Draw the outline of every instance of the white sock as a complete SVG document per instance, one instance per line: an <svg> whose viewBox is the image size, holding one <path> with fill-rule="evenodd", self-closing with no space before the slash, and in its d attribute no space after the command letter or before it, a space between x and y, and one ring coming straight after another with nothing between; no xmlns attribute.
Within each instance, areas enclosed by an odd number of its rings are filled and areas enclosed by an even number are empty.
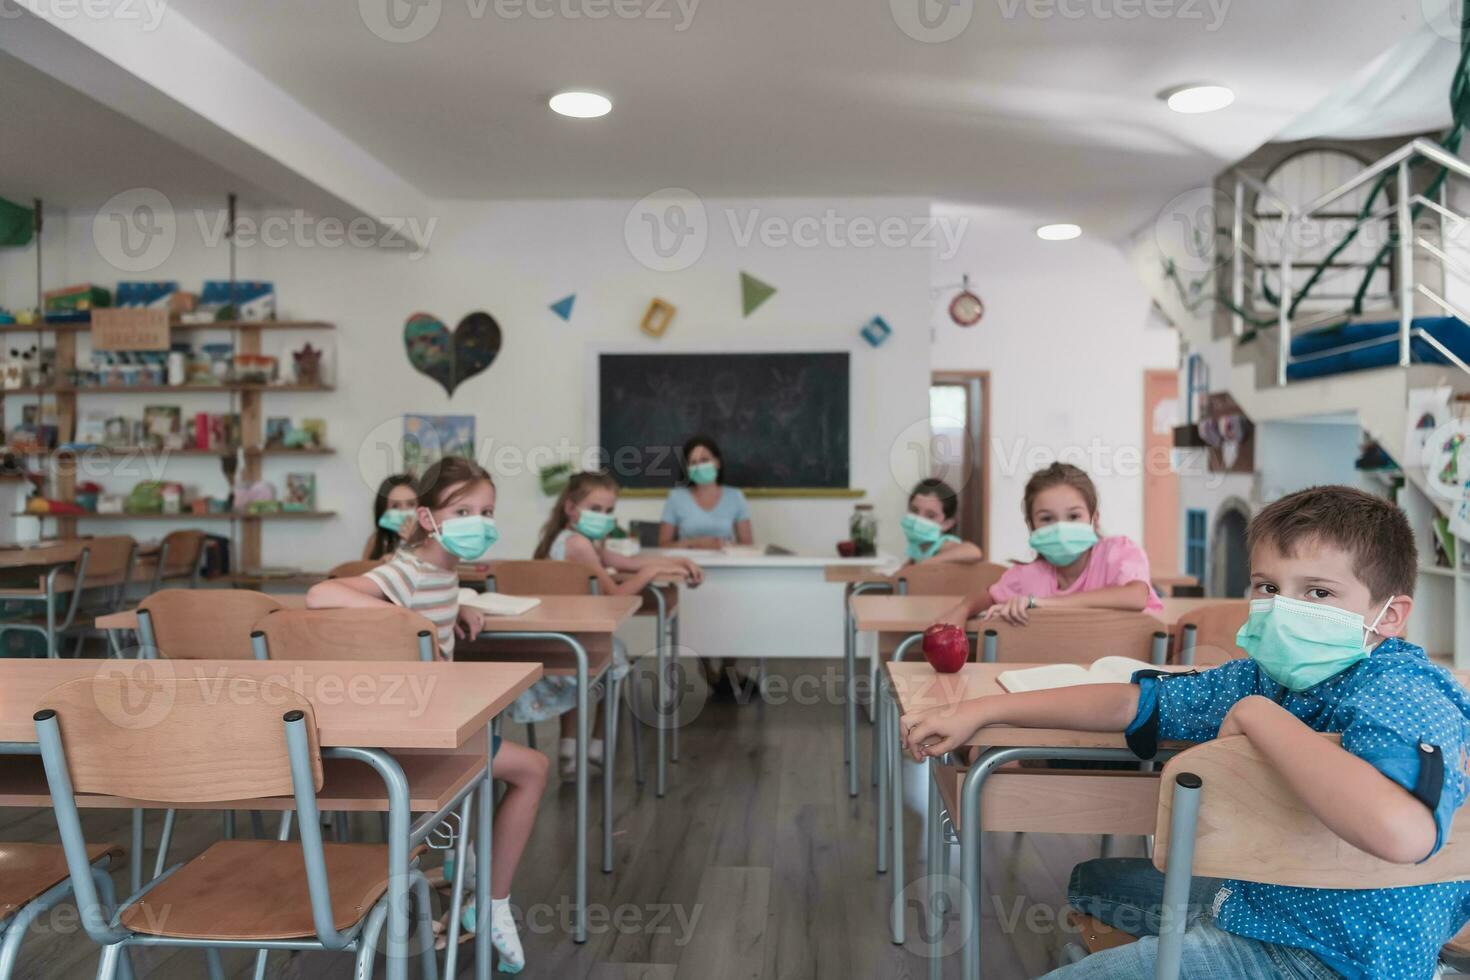
<svg viewBox="0 0 1470 980"><path fill-rule="evenodd" d="M601 739L591 739L589 744L588 757L591 763L601 764L604 758L604 741Z"/></svg>
<svg viewBox="0 0 1470 980"><path fill-rule="evenodd" d="M524 967L525 959L511 907L509 895L504 898L491 900L490 933L491 941L500 956L499 972L517 973Z"/></svg>
<svg viewBox="0 0 1470 980"><path fill-rule="evenodd" d="M570 758L575 756L576 750L576 742L575 738L563 738L559 740L559 748L558 753L561 758Z"/></svg>

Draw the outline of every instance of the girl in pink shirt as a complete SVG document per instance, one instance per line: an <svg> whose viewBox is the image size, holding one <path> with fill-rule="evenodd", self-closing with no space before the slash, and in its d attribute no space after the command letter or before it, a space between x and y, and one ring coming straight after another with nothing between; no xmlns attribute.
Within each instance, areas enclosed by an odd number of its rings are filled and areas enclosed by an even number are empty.
<svg viewBox="0 0 1470 980"><path fill-rule="evenodd" d="M1032 608L1087 608L1158 612L1164 607L1151 585L1148 559L1140 547L1126 536L1099 537L1097 491L1089 476L1076 465L1056 463L1033 474L1024 491L1024 506L1032 546L1040 556L1031 562L1013 566L986 592L970 598L941 619L960 624L983 611L983 619L997 618L1013 625L1027 625Z"/></svg>

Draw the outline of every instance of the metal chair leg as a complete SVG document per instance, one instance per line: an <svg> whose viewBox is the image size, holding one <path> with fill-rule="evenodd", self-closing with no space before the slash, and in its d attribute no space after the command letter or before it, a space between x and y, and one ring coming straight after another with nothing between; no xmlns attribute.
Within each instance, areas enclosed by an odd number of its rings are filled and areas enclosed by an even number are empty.
<svg viewBox="0 0 1470 980"><path fill-rule="evenodd" d="M526 732L526 745L533 750L537 748L536 732L534 722L527 722L525 726Z"/></svg>
<svg viewBox="0 0 1470 980"><path fill-rule="evenodd" d="M206 948L205 954L209 977L209 980L225 980L226 976L223 967L222 961L218 949L212 948Z"/></svg>
<svg viewBox="0 0 1470 980"><path fill-rule="evenodd" d="M374 974L376 947L386 920L387 910L386 902L381 900L370 913L359 938L354 971L354 980L371 980Z"/></svg>
<svg viewBox="0 0 1470 980"><path fill-rule="evenodd" d="M627 713L630 740L632 747L636 785L643 786L645 781L643 764L642 743L642 724L633 708L632 699L635 695L635 685L629 684L624 686L624 698L630 702Z"/></svg>
<svg viewBox="0 0 1470 980"><path fill-rule="evenodd" d="M438 965L432 926L433 916L431 901L431 890L426 878L421 871L413 870L411 886L415 901L418 936L417 941L420 948L421 967L420 974L421 980L438 980Z"/></svg>
<svg viewBox="0 0 1470 980"><path fill-rule="evenodd" d="M97 980L115 980L119 975L119 963L123 950L120 944L102 947L96 975Z"/></svg>
<svg viewBox="0 0 1470 980"><path fill-rule="evenodd" d="M602 776L603 802L603 856L602 871L610 874L613 869L613 840L615 767L618 723L621 706L621 691L622 681L608 676L604 681L607 696L604 700L604 755Z"/></svg>

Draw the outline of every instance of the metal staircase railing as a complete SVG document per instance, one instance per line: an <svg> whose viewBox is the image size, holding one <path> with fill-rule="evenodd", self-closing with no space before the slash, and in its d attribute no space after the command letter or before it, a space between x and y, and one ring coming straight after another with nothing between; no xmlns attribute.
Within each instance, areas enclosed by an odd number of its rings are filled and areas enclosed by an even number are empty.
<svg viewBox="0 0 1470 980"><path fill-rule="evenodd" d="M1399 316L1397 364L1410 365L1413 341L1418 339L1470 376L1470 366L1430 333L1413 325L1417 297L1423 297L1438 310L1470 323L1470 314L1433 288L1416 277L1416 255L1427 255L1448 281L1451 275L1470 285L1470 264L1455 258L1449 244L1470 219L1450 208L1448 190L1451 180L1470 190L1470 165L1436 142L1422 138L1413 140L1354 175L1351 179L1302 206L1292 207L1260 180L1244 172L1234 171L1230 304L1232 333L1244 341L1247 325L1261 326L1271 322L1255 319L1247 288L1259 280L1262 292L1275 308L1277 329L1276 382L1284 386L1290 366L1382 343L1378 339L1304 355L1291 354L1292 336L1348 321L1360 313L1374 276L1393 259L1393 289L1373 297L1388 300ZM1293 244L1304 224L1333 215L1330 209L1374 181L1385 182L1391 174L1394 184L1393 200L1384 207L1357 215L1354 226L1325 260L1303 258ZM1350 310L1300 317L1297 308L1305 301L1339 298L1311 291L1328 268L1361 269L1365 276ZM1347 243L1377 224L1387 244L1369 262L1332 262ZM1257 245L1270 235L1254 208L1246 207L1250 195L1279 213L1279 255L1266 257ZM1427 188L1438 200L1414 188L1413 165L1425 162L1441 169ZM1426 211L1438 217L1438 235L1428 232L1418 220ZM1293 294L1294 273L1304 268L1312 270L1302 289ZM1265 275L1273 270L1277 277L1274 291Z"/></svg>

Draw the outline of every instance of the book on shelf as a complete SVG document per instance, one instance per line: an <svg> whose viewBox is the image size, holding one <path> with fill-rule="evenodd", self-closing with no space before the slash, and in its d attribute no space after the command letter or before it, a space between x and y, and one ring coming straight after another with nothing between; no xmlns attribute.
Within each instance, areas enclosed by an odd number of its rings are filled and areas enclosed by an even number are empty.
<svg viewBox="0 0 1470 980"><path fill-rule="evenodd" d="M1010 693L1017 693L1091 684L1130 683L1135 671L1156 668L1151 663L1133 658L1118 656L1105 656L1086 666L1075 664L1049 664L1035 667L1005 671L999 674L997 679L1000 686Z"/></svg>

